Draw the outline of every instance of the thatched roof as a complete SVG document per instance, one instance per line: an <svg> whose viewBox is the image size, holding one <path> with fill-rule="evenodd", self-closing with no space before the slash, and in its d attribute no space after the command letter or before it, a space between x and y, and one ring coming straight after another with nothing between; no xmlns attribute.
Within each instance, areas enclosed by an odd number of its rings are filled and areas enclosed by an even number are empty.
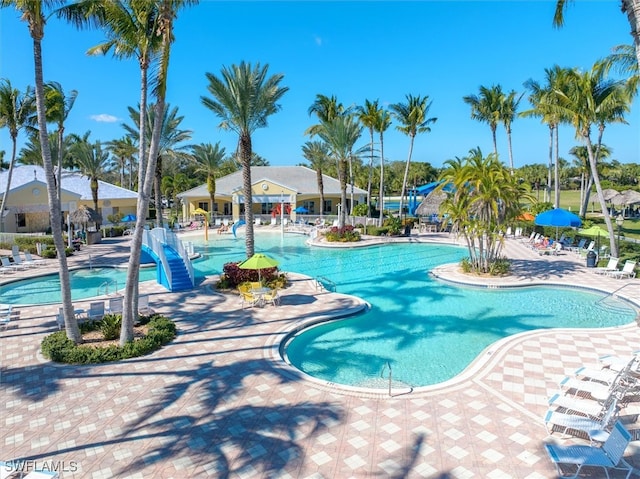
<svg viewBox="0 0 640 479"><path fill-rule="evenodd" d="M94 222L96 223L100 221L100 215L92 208L88 207L84 205L80 205L75 211L71 212L69 216L72 223L77 224L85 224Z"/></svg>
<svg viewBox="0 0 640 479"><path fill-rule="evenodd" d="M434 190L425 197L421 203L416 209L415 214L418 216L429 216L434 214L438 214L441 205L447 198L447 193L443 191Z"/></svg>

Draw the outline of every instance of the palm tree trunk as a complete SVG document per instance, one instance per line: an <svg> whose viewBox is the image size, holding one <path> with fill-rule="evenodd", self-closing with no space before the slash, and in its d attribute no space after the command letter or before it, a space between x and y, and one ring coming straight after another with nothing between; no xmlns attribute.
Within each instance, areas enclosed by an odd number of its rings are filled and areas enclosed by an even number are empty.
<svg viewBox="0 0 640 479"><path fill-rule="evenodd" d="M371 217L371 201L372 179L373 171L372 169L374 153L374 142L373 129L370 129L371 153L369 165L368 185L367 192L367 217Z"/></svg>
<svg viewBox="0 0 640 479"><path fill-rule="evenodd" d="M350 155L348 160L349 164L349 168L350 190L350 202L349 215L353 217L354 199L354 189L353 166L353 159L351 155Z"/></svg>
<svg viewBox="0 0 640 479"><path fill-rule="evenodd" d="M494 126L491 127L493 145L494 147L494 151L496 158L498 158L497 141L497 128Z"/></svg>
<svg viewBox="0 0 640 479"><path fill-rule="evenodd" d="M61 202L61 189L62 177L63 143L63 135L64 129L61 125L58 130L58 151L57 166L58 172L57 193L59 201ZM57 220L61 223L64 221L62 209L60 204L61 213L60 211L60 218Z"/></svg>
<svg viewBox="0 0 640 479"><path fill-rule="evenodd" d="M48 200L51 208L50 217L53 238L58 260L61 292L65 327L67 337L76 344L81 342L82 338L74 312L71 296L70 279L63 237L61 219L61 206L57 191L48 136L45 112L44 95L41 42L39 38L34 38L33 43L35 71L35 88L38 126L44 167L47 184Z"/></svg>
<svg viewBox="0 0 640 479"><path fill-rule="evenodd" d="M635 51L639 67L640 67L640 0L622 0L622 10L627 16L631 29L631 33L634 41Z"/></svg>
<svg viewBox="0 0 640 479"><path fill-rule="evenodd" d="M157 159L154 177L154 183L156 210L156 223L158 228L163 228L163 210L161 189L162 171L162 158L160 155Z"/></svg>
<svg viewBox="0 0 640 479"><path fill-rule="evenodd" d="M341 206L340 213L338 219L339 224L338 225L341 229L346 225L345 215L347 197L346 192L347 181L346 183L347 175L347 160L339 160L338 169L339 167L339 177L341 193Z"/></svg>
<svg viewBox="0 0 640 479"><path fill-rule="evenodd" d="M554 193L555 191L554 206L555 208L559 208L560 203L560 196L559 173L559 130L557 127L555 130L555 155L554 178Z"/></svg>
<svg viewBox="0 0 640 479"><path fill-rule="evenodd" d="M17 148L17 135L11 135L12 141L12 153L7 175L7 182L5 190L0 205L0 232L4 232L5 230L4 210L11 186L12 177L16 154Z"/></svg>
<svg viewBox="0 0 640 479"><path fill-rule="evenodd" d="M507 128L506 128L508 147L509 160L510 164L510 169L513 175L514 169L513 155L512 148L512 132L510 127L509 127Z"/></svg>
<svg viewBox="0 0 640 479"><path fill-rule="evenodd" d="M544 198L545 202L550 202L550 190L552 179L553 152L553 144L555 127L552 125L549 126L550 130L549 155L549 162L547 184L545 190Z"/></svg>
<svg viewBox="0 0 640 479"><path fill-rule="evenodd" d="M384 198L384 186L385 188L384 179L384 155L383 138L383 134L384 133L380 132L380 173L379 196L379 224L380 228L383 224L384 216L383 210Z"/></svg>
<svg viewBox="0 0 640 479"><path fill-rule="evenodd" d="M399 216L402 217L404 197L405 196L409 170L415 136L412 135L410 138L410 146L403 179L402 187L399 204Z"/></svg>
<svg viewBox="0 0 640 479"><path fill-rule="evenodd" d="M611 248L611 256L615 257L619 257L618 246L616 242L615 232L613 226L609 213L607 209L605 200L597 169L597 161L593 149L589 135L582 135L585 138L593 180L596 186L596 190L601 207L603 216L608 230Z"/></svg>
<svg viewBox="0 0 640 479"><path fill-rule="evenodd" d="M324 201L323 180L323 175L322 171L319 167L316 171L317 179L317 183L319 191L320 199L320 217L323 217L324 209Z"/></svg>
<svg viewBox="0 0 640 479"><path fill-rule="evenodd" d="M251 160L252 152L252 143L250 134L241 134L239 142L240 156L243 169L243 183L244 195L246 232L245 243L246 255L248 259L253 256L255 251L254 246L254 236L252 202Z"/></svg>

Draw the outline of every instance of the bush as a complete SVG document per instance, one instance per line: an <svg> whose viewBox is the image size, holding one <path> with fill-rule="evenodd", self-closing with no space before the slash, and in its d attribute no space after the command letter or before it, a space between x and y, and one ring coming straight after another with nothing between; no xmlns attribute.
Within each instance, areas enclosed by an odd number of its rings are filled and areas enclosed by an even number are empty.
<svg viewBox="0 0 640 479"><path fill-rule="evenodd" d="M149 325L148 331L145 337L127 343L122 347L115 345L100 347L93 347L80 344L76 345L67 338L65 331L59 331L45 337L42 342L41 347L43 355L52 361L73 364L87 364L108 362L137 357L151 353L171 341L175 338L177 329L174 322L163 316L155 314L150 316L140 316L140 323ZM84 323L81 328L85 332L103 327L103 321ZM107 315L117 318L119 323L120 316ZM107 321L114 322L114 318Z"/></svg>
<svg viewBox="0 0 640 479"><path fill-rule="evenodd" d="M354 227L350 225L346 225L341 228L337 227L331 227L327 233L325 233L325 240L332 242L356 242L361 240L359 232L355 231Z"/></svg>
<svg viewBox="0 0 640 479"><path fill-rule="evenodd" d="M226 263L223 267L223 273L220 280L217 284L218 289L232 289L245 282L255 282L261 279L264 284L277 284L282 285L287 283L285 274L280 274L277 267L261 269L258 273L258 270L242 269L238 267L241 262Z"/></svg>
<svg viewBox="0 0 640 479"><path fill-rule="evenodd" d="M110 314L106 314L102 319L102 320L98 322L98 326L103 335L106 340L111 340L115 339L119 337L121 327L122 319L121 315Z"/></svg>

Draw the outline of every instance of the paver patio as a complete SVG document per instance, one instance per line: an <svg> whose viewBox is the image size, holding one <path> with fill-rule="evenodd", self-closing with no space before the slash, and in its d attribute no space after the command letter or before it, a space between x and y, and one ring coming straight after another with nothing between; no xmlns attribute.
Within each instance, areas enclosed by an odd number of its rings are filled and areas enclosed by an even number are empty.
<svg viewBox="0 0 640 479"><path fill-rule="evenodd" d="M18 326L0 333L0 418L0 461L25 460L28 467L51 465L64 466L63 478L194 478L205 477L334 478L427 477L450 478L550 478L556 474L542 447L548 439L542 418L559 380L582 364L595 364L601 354L629 354L640 347L637 324L598 330L545 330L521 334L493 344L461 376L444 384L389 398L385 391L364 391L304 379L281 359L276 348L285 334L305 320L357 310L363 305L357 298L318 290L310 279L290 272L291 286L283 292L281 306L242 310L237 296L218 294L211 287L212 277L191 292L169 293L154 282L141 284L141 291L150 293L152 308L175 319L180 330L176 340L151 356L105 365L79 366L55 365L43 359L38 351L41 338L56 329L54 318L58 305L20 307ZM640 280L619 280L593 275L574 255L539 256L512 238L506 242L506 255L514 260L514 276L487 280L493 287L540 282L598 288L640 303ZM127 239L110 239L73 257L73 262L98 264L124 261L127 255ZM435 269L434 274L448 281L470 282L453 264ZM640 467L639 442L633 442L626 455ZM423 235L418 240L451 241L447 235Z"/></svg>

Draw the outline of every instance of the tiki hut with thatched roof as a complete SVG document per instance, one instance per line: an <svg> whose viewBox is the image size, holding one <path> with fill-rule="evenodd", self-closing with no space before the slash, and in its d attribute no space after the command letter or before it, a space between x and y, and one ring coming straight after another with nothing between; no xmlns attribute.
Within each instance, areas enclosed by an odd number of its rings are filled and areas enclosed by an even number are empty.
<svg viewBox="0 0 640 479"><path fill-rule="evenodd" d="M101 237L100 236L99 225L101 218L97 211L90 207L81 204L77 209L69 214L69 221L77 227L79 226L82 232L82 236L86 238L87 244L92 244L100 242Z"/></svg>
<svg viewBox="0 0 640 479"><path fill-rule="evenodd" d="M443 202L447 199L447 193L443 191L439 190L434 190L425 197L421 203L416 209L415 214L418 216L424 217L431 216L439 214L440 207Z"/></svg>

